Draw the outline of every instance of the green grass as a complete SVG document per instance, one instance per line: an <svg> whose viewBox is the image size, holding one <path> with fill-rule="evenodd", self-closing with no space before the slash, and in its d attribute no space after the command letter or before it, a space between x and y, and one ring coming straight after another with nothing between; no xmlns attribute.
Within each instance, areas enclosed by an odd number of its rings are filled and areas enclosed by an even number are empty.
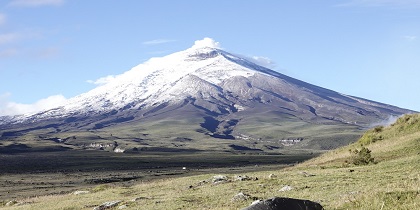
<svg viewBox="0 0 420 210"><path fill-rule="evenodd" d="M373 129L367 132L359 142L331 151L296 166L278 170L250 172L243 174L257 179L245 181L235 181L234 176L239 174L224 173L231 181L215 185L209 182L214 174L208 174L176 178L163 179L145 182L131 187L101 186L95 188L102 189L89 194L79 195L65 195L43 196L17 200L23 205L19 206L5 207L5 209L91 209L95 206L107 201L118 200L124 201L119 205L127 205L129 209L240 209L249 205L253 200L237 201L232 201L233 196L240 192L248 194L255 198L264 199L279 196L307 199L321 203L325 209L376 209L380 210L403 209L420 209L420 121L420 115L409 115L402 118L391 126L380 129ZM353 154L348 150L360 149L362 145L372 151L372 155L378 163L359 166L346 162ZM379 140L366 143L363 139L374 132L383 137ZM286 184L294 188L290 191L282 192L278 191ZM275 174L276 178L269 178L269 174ZM304 176L309 173L313 176Z"/></svg>
<svg viewBox="0 0 420 210"><path fill-rule="evenodd" d="M276 142L277 140L293 138L303 138L304 140L300 143L293 146L283 148L286 150L295 149L310 148L316 150L329 150L354 142L363 132L356 126L339 123L333 124L330 122L327 124L319 123L319 124L307 122L303 120L289 115L284 115L283 117L273 116L266 112L263 116L243 119L239 122L236 128L239 133L247 134L254 138L261 138L263 142Z"/></svg>

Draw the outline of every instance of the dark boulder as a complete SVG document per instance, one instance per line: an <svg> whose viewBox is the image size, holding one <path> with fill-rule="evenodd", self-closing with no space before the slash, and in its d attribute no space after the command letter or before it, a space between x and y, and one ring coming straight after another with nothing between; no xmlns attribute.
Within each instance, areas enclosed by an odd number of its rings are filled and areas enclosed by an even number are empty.
<svg viewBox="0 0 420 210"><path fill-rule="evenodd" d="M241 210L323 210L324 208L318 203L312 201L306 200L297 199L280 197L275 197L270 199L269 199L255 203L250 206L243 209Z"/></svg>

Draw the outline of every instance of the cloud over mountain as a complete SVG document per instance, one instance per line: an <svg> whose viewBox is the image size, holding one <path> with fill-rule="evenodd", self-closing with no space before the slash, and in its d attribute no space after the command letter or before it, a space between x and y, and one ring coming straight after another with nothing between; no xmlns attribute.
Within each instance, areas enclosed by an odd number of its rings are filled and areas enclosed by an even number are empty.
<svg viewBox="0 0 420 210"><path fill-rule="evenodd" d="M107 75L109 76L102 77L98 79L94 80L87 80L86 82L97 85L103 85L108 83L115 79L115 76L113 75Z"/></svg>
<svg viewBox="0 0 420 210"><path fill-rule="evenodd" d="M0 95L0 116L5 115L17 115L34 113L53 108L62 105L66 100L65 96L59 95L55 95L47 97L48 98L41 99L32 104L28 104L18 103L11 101L10 100L11 93L5 93Z"/></svg>
<svg viewBox="0 0 420 210"><path fill-rule="evenodd" d="M213 48L222 49L222 48L220 43L216 41L211 38L205 37L207 38L203 38L205 39L195 41L195 42L192 48L199 48L208 47Z"/></svg>

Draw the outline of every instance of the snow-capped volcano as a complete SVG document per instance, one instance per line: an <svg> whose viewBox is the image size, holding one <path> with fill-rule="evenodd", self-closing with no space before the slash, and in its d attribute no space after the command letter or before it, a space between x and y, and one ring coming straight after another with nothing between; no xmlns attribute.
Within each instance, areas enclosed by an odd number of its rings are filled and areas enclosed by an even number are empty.
<svg viewBox="0 0 420 210"><path fill-rule="evenodd" d="M162 57L151 59L114 78L109 82L90 91L70 99L62 106L29 116L18 117L7 119L3 126L12 129L14 124L24 123L29 126L31 131L37 128L54 127L58 132L76 130L86 130L99 129L133 123L148 123L165 119L190 120L200 127L200 132L208 136L234 139L243 136L251 136L255 139L279 139L287 137L287 131L292 136L299 136L282 127L285 132L270 136L260 136L252 127L250 122L259 123L256 128L263 124L277 129L281 122L291 121L314 125L346 125L361 128L411 111L396 107L342 94L292 78L256 64L247 59L225 51L212 39L206 38L195 43L191 48ZM6 136L14 134L9 132Z"/></svg>
<svg viewBox="0 0 420 210"><path fill-rule="evenodd" d="M223 92L219 85L224 81L230 78L238 77L242 77L246 78L252 76L256 73L255 69L250 69L249 65L260 68L256 65L222 50L215 41L207 38L203 40L199 40L189 49L158 58L153 58L112 79L111 81L88 92L70 99L63 106L44 112L24 117L34 120L67 116L86 113L101 113L120 109L130 104L135 104L132 108L149 108L156 104L160 104L168 102L173 103L181 101L187 97L200 95L202 97L213 97L212 94L222 94Z"/></svg>
<svg viewBox="0 0 420 210"><path fill-rule="evenodd" d="M151 107L156 104L167 103L165 102L175 103L182 100L187 97L200 95L203 97L212 97L212 93L223 92L219 85L224 81L230 78L237 77L248 77L254 75L256 71L246 66L240 65L240 63L246 64L246 61L222 50L207 38L198 42L189 49L159 58L153 58L116 77L111 81L88 92L75 97L68 100L65 105L56 109L35 115L39 118L52 117L59 117L76 113L103 112L122 108L129 104L135 104L136 109L141 106L145 108Z"/></svg>

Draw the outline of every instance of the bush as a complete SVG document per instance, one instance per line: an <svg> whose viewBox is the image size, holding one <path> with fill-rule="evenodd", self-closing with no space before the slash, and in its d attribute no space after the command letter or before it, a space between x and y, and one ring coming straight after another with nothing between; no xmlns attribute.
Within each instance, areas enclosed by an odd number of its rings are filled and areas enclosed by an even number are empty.
<svg viewBox="0 0 420 210"><path fill-rule="evenodd" d="M359 150L356 149L350 152L354 153L353 154L351 161L354 165L367 165L371 163L376 163L371 155L371 150L365 147L363 147Z"/></svg>
<svg viewBox="0 0 420 210"><path fill-rule="evenodd" d="M366 145L368 145L384 139L384 137L380 134L379 133L381 132L375 132L377 131L371 132L373 131L368 131L358 140L358 144L359 142L361 146Z"/></svg>
<svg viewBox="0 0 420 210"><path fill-rule="evenodd" d="M384 127L385 126L378 126L374 128L374 132L378 133L383 131Z"/></svg>
<svg viewBox="0 0 420 210"><path fill-rule="evenodd" d="M390 126L394 127L399 133L408 133L417 132L420 128L420 114L408 114L399 118L395 123Z"/></svg>
<svg viewBox="0 0 420 210"><path fill-rule="evenodd" d="M108 189L111 188L109 185L99 185L95 187L90 191L95 193L96 192L98 192L103 191Z"/></svg>

